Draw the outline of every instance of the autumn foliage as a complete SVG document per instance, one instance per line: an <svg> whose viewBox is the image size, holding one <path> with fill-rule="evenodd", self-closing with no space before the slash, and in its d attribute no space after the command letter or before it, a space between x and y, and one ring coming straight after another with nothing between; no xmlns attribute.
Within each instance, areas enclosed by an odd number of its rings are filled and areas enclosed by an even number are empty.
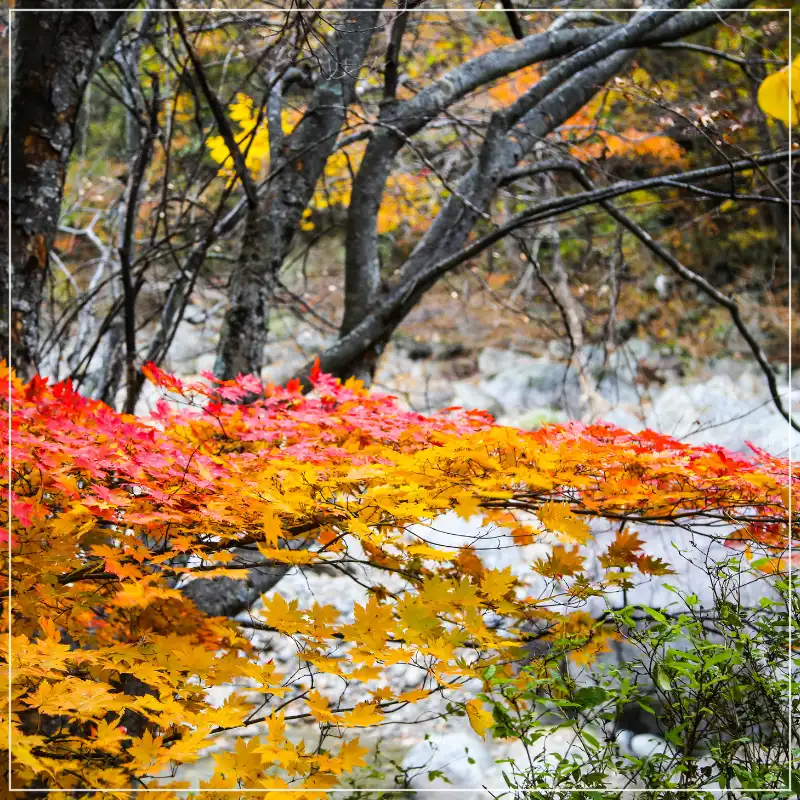
<svg viewBox="0 0 800 800"><path fill-rule="evenodd" d="M2 380L11 382L11 405L2 402L3 458L11 435L11 531L4 531L12 552L10 663L12 786L60 789L165 787L165 797L179 788L169 777L179 765L193 762L218 732L257 724L262 734L216 756L217 772L204 789L292 788L311 798L360 765L367 751L347 731L390 720L393 711L481 675L491 665L510 670L529 621L553 623L553 636L569 637L584 656L603 646L602 633L579 607L584 597L670 570L635 533L636 522L698 524L719 519L735 528L728 544L761 555L755 564L764 571L783 570L788 539L788 463L755 449L749 459L716 447L692 447L653 432L633 434L611 426L570 424L526 432L495 425L487 414L454 409L428 417L402 410L393 399L314 371L312 394L304 395L299 384L263 386L252 376L222 383L209 375L189 386L151 366L145 372L166 394L150 420L123 415L76 393L68 382L52 386L38 377L25 386L3 367ZM346 686L371 681L371 701L351 704L346 691L333 697L280 673L274 663L258 658L245 630L232 620L205 617L180 590L187 581L241 576L252 563L344 569L366 563L386 579L371 584L369 599L348 622L332 605L301 606L277 588L252 615L265 629L293 639L308 676L341 675ZM550 537L551 553L529 566L553 588L548 597L531 597L511 571L487 569L472 547L449 550L425 542L419 527L450 511L508 529L517 545ZM620 528L589 580L582 548L592 535L591 518L608 518ZM288 723L310 719L333 732L321 750L288 736ZM386 687L385 670L398 663L418 666L419 685L400 694ZM204 695L209 687L233 682L250 687L262 700L253 707L244 688L217 708ZM491 728L492 717L477 698L463 706L470 722L481 736Z"/></svg>

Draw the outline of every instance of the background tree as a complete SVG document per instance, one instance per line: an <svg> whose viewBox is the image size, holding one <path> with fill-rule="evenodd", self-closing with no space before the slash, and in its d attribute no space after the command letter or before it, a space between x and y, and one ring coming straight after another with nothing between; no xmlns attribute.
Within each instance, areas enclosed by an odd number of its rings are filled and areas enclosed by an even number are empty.
<svg viewBox="0 0 800 800"><path fill-rule="evenodd" d="M85 89L94 71L101 63L107 49L113 49L125 22L125 14L114 10L132 5L125 2L103 4L103 10L61 13L52 9L69 10L62 4L28 4L21 2L14 17L14 59L10 101L13 115L13 126L6 123L0 167L4 226L10 223L11 257L5 250L0 258L0 291L5 299L9 296L9 270L11 299L10 320L4 313L0 333L4 350L7 346L9 323L13 359L21 374L30 377L38 371L40 314L48 265L48 255L57 232L67 167L75 141L76 127ZM81 9L93 8L91 4L79 4Z"/></svg>
<svg viewBox="0 0 800 800"><path fill-rule="evenodd" d="M758 308L787 308L788 207L786 129L763 118L753 100L765 71L780 66L787 31L760 12L717 12L713 3L701 10L674 6L623 12L430 14L423 4L368 7L352 15L332 9L178 14L172 6L133 13L93 85L80 132L80 158L72 159L56 247L48 286L17 314L20 342L45 333L37 354L45 374L69 375L89 393L133 410L143 384L136 367L146 360L164 364L183 317L205 287L225 294L217 346L216 375L260 372L271 319L286 308L337 335L321 354L323 367L338 375L372 379L382 350L413 308L458 271L491 297L498 296L497 271L508 277L499 298L522 319L560 328L577 360L582 342L620 342L641 323L669 332L692 348L701 345L691 326L716 329L729 314L778 395L770 359L782 359L782 344L749 329L767 315ZM655 308L639 287L657 263L670 271L683 304ZM321 259L336 291L316 308L307 280ZM554 301L544 315L529 300L535 283ZM615 287L610 292L581 294L585 279ZM24 371L33 360L22 348L11 358ZM16 152L24 151L25 130L15 125ZM129 159L116 161L123 135ZM23 280L25 292L45 283L38 281ZM502 244L501 264L491 252ZM29 14L31 26L47 17Z"/></svg>

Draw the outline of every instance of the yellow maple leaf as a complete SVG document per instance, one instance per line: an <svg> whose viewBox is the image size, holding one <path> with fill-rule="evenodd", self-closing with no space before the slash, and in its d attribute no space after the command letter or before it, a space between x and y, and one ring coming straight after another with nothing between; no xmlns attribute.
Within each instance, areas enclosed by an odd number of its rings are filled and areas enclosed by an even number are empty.
<svg viewBox="0 0 800 800"><path fill-rule="evenodd" d="M336 716L330 711L328 702L322 694L317 690L311 690L306 698L306 702L313 717L319 722L335 723L337 720Z"/></svg>
<svg viewBox="0 0 800 800"><path fill-rule="evenodd" d="M203 716L203 721L224 728L231 728L240 726L244 721L251 709L249 705L243 699L234 694L228 697L223 705L218 708L211 708L207 710Z"/></svg>
<svg viewBox="0 0 800 800"><path fill-rule="evenodd" d="M510 567L506 567L502 571L498 570L489 570L485 571L482 577L480 586L481 590L488 599L492 601L499 601L507 594L516 580L512 573Z"/></svg>
<svg viewBox="0 0 800 800"><path fill-rule="evenodd" d="M411 555L416 555L428 560L441 561L451 560L456 557L455 553L440 550L425 544L419 544L417 545L412 545L407 548L407 552Z"/></svg>
<svg viewBox="0 0 800 800"><path fill-rule="evenodd" d="M414 703L426 698L430 695L430 692L422 689L416 689L414 690L410 690L403 693L398 696L398 701L403 702Z"/></svg>
<svg viewBox="0 0 800 800"><path fill-rule="evenodd" d="M793 60L792 64L768 76L760 85L757 96L758 105L764 113L789 125L794 126L798 125L798 107L800 107L800 55ZM791 97L790 94L790 74L791 76Z"/></svg>
<svg viewBox="0 0 800 800"><path fill-rule="evenodd" d="M154 737L150 731L145 731L142 737L133 739L132 743L127 748L127 752L134 760L140 769L146 769L150 768L163 757L161 750L163 739L162 737Z"/></svg>
<svg viewBox="0 0 800 800"><path fill-rule="evenodd" d="M369 748L359 746L359 739L357 738L343 744L336 757L337 765L342 771L350 771L358 767L367 766L363 757L369 752Z"/></svg>
<svg viewBox="0 0 800 800"><path fill-rule="evenodd" d="M547 502L537 512L537 517L548 530L561 534L560 538L567 543L578 544L585 544L590 536L590 529L586 522L571 511L568 504L563 503Z"/></svg>
<svg viewBox="0 0 800 800"><path fill-rule="evenodd" d="M344 714L340 721L343 727L364 727L376 724L382 721L384 716L374 703L359 703L353 710Z"/></svg>
<svg viewBox="0 0 800 800"><path fill-rule="evenodd" d="M266 508L262 516L262 524L264 533L265 541L269 548L277 548L279 538L283 533L280 519L276 513L270 508Z"/></svg>
<svg viewBox="0 0 800 800"><path fill-rule="evenodd" d="M285 718L285 712L279 711L270 715L266 720L268 728L268 738L270 742L277 743L282 743L285 739L285 731L286 727Z"/></svg>
<svg viewBox="0 0 800 800"><path fill-rule="evenodd" d="M533 568L545 577L560 578L566 576L572 576L583 570L584 562L577 547L569 550L561 546L554 546L551 554L547 559L534 561Z"/></svg>
<svg viewBox="0 0 800 800"><path fill-rule="evenodd" d="M294 565L310 564L320 559L320 554L316 552L305 550L294 550L279 548L271 548L262 543L258 543L257 547L259 551L266 559L283 563Z"/></svg>
<svg viewBox="0 0 800 800"><path fill-rule="evenodd" d="M238 737L233 751L224 751L214 754L214 759L217 766L217 770L226 776L233 774L239 779L249 783L257 777L265 764L259 751L260 744L257 738L252 738L248 741L242 737Z"/></svg>
<svg viewBox="0 0 800 800"><path fill-rule="evenodd" d="M463 495L458 498L454 509L457 515L463 519L468 520L480 512L481 504L481 500L471 495Z"/></svg>
<svg viewBox="0 0 800 800"><path fill-rule="evenodd" d="M471 726L478 736L483 737L487 731L493 726L494 722L492 714L485 710L481 702L476 699L472 699L466 705L466 711Z"/></svg>
<svg viewBox="0 0 800 800"><path fill-rule="evenodd" d="M304 612L298 608L298 600L294 599L288 602L282 595L276 593L272 597L262 596L263 608L259 614L268 625L283 633L294 635L308 632L311 626L304 620Z"/></svg>
<svg viewBox="0 0 800 800"><path fill-rule="evenodd" d="M480 600L477 593L477 587L470 583L469 579L464 577L458 583L454 585L453 590L450 596L450 601L453 607L457 608L476 607L480 606Z"/></svg>

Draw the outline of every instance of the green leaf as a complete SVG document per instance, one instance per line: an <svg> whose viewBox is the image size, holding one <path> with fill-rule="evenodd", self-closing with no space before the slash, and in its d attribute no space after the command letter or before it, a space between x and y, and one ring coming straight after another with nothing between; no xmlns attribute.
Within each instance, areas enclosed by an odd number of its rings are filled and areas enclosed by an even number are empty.
<svg viewBox="0 0 800 800"><path fill-rule="evenodd" d="M609 694L607 690L600 686L586 686L577 690L574 695L574 701L580 708L585 709L594 707L601 704L608 698Z"/></svg>
<svg viewBox="0 0 800 800"><path fill-rule="evenodd" d="M600 750L600 743L598 739L591 734L584 730L581 733L581 737L592 749L596 750Z"/></svg>
<svg viewBox="0 0 800 800"><path fill-rule="evenodd" d="M641 606L642 610L644 611L652 617L657 621L667 625L668 621L667 618L660 612L654 609L647 606Z"/></svg>
<svg viewBox="0 0 800 800"><path fill-rule="evenodd" d="M653 676L655 684L664 691L672 690L673 686L669 676L662 668L656 665L653 671Z"/></svg>

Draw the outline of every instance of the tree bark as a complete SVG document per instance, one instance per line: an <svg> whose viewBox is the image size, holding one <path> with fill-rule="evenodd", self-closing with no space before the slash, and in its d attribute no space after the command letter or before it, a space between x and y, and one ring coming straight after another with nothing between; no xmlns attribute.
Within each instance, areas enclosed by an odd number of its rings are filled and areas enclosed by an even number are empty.
<svg viewBox="0 0 800 800"><path fill-rule="evenodd" d="M0 248L0 293L5 304L10 293L10 332L8 314L0 315L0 354L14 367L21 378L28 381L37 371L39 356L39 314L49 255L57 229L68 160L74 143L78 116L85 89L99 61L99 54L117 25L123 24L127 8L133 5L132 0L87 0L74 4L83 9L104 9L63 13L64 5L56 0L21 0L12 13L12 60L10 124L5 129L0 162L2 241L9 241L9 183L11 199L10 220L11 260L6 247Z"/></svg>
<svg viewBox="0 0 800 800"><path fill-rule="evenodd" d="M374 15L363 13L349 15L345 12L330 45L324 49L320 78L306 114L295 130L282 140L279 148L272 148L270 170L274 177L257 207L248 209L241 252L232 272L229 293L229 304L223 323L214 371L218 378L231 379L240 373L260 375L263 365L263 353L267 339L269 306L281 269L301 220L345 120L347 107L355 98L355 84L375 27ZM370 0L363 8L377 11L383 6L383 0Z"/></svg>

